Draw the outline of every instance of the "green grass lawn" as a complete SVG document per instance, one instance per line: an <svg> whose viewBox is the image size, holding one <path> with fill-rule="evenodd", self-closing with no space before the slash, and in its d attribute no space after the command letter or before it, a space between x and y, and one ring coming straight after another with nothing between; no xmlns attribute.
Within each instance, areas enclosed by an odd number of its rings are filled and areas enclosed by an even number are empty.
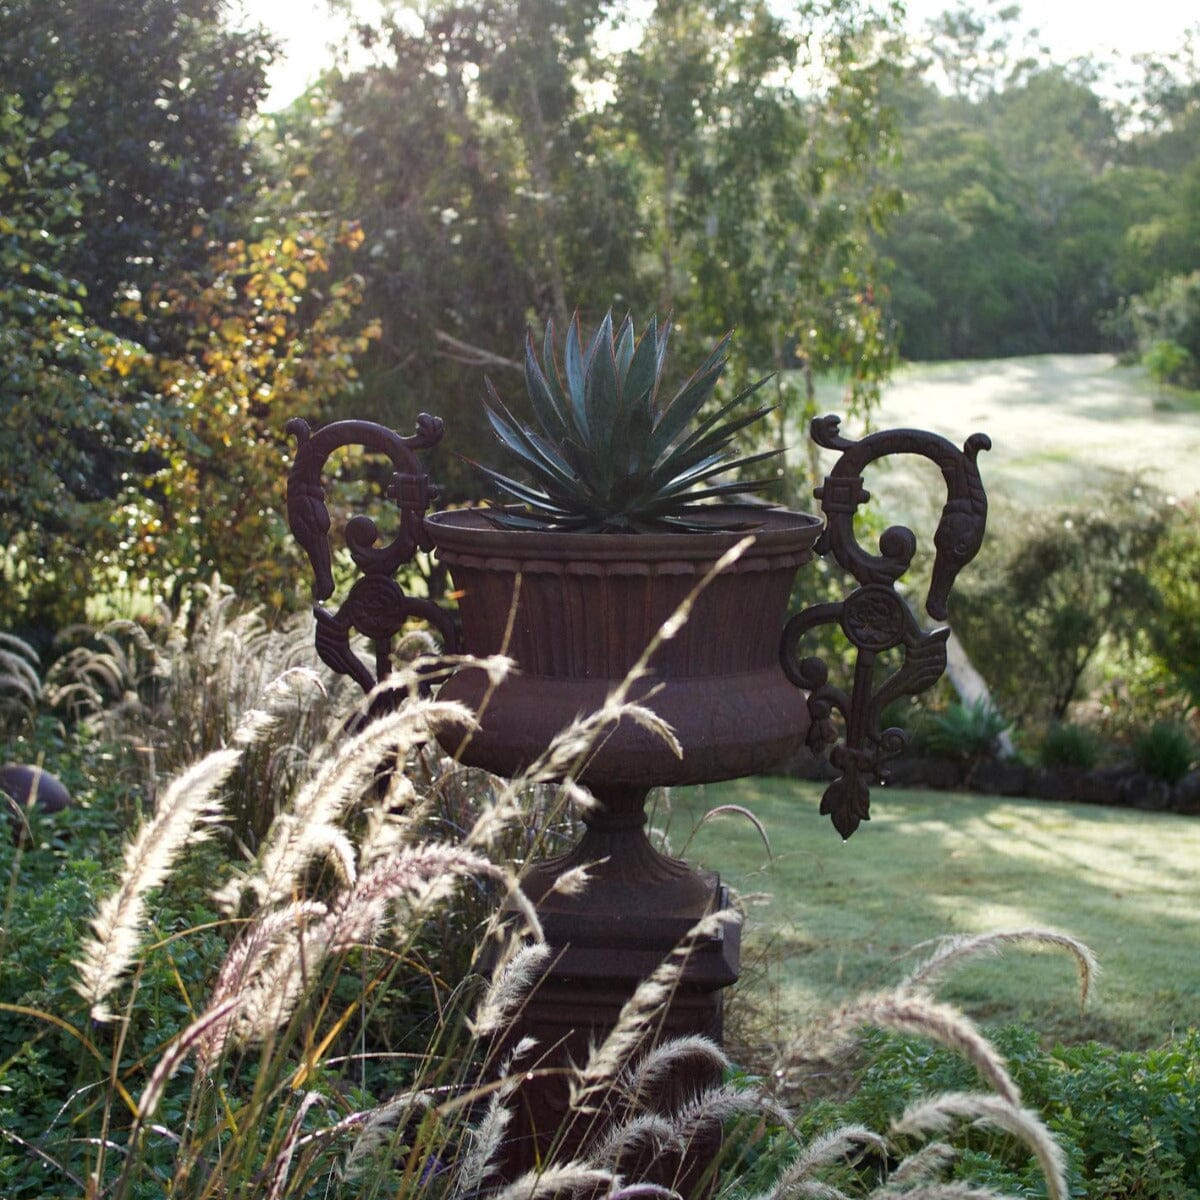
<svg viewBox="0 0 1200 1200"><path fill-rule="evenodd" d="M1025 1021L1066 1042L1092 1038L1128 1048L1153 1044L1200 1022L1200 819L1097 807L876 788L871 819L845 844L818 810L821 787L789 780L753 779L672 792L669 830L672 849L680 854L695 823L713 806L738 803L754 812L767 828L773 853L771 861L753 824L738 815L717 816L702 826L686 849L687 858L719 871L726 882L751 899L743 962L743 997L780 1030L860 991L894 984L918 958L908 953L915 944L951 933L971 933L1030 926L1052 927L1083 939L1099 957L1103 972L1085 1014L1080 1015L1074 963L1064 955L1013 950L962 969L944 982L939 993L985 1024Z"/></svg>
<svg viewBox="0 0 1200 1200"><path fill-rule="evenodd" d="M880 408L873 418L875 428L914 426L938 432L958 444L976 430L990 434L994 448L979 459L984 483L1001 519L1005 509L1050 508L1082 504L1117 473L1139 473L1157 486L1182 498L1200 491L1200 412L1187 394L1158 387L1141 367L1119 367L1112 355L1045 355L981 361L907 364L884 385ZM935 516L945 494L935 467L908 456L868 470L867 482L886 520L916 521ZM818 385L818 405L821 411L839 411L843 384L829 378ZM794 445L800 447L806 432L797 430ZM854 421L845 432L859 437Z"/></svg>

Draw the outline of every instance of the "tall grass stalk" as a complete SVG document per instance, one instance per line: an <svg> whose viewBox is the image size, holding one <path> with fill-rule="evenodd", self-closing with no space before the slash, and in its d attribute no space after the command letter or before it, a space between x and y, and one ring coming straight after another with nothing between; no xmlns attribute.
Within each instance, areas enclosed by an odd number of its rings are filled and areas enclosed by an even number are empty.
<svg viewBox="0 0 1200 1200"><path fill-rule="evenodd" d="M173 864L185 848L203 839L220 815L219 790L241 756L237 749L212 753L182 775L165 793L155 814L126 846L119 889L102 902L92 923L93 937L85 943L77 964L79 993L88 1003L92 1020L103 1022L114 1019L106 1001L134 960L147 894L165 882Z"/></svg>

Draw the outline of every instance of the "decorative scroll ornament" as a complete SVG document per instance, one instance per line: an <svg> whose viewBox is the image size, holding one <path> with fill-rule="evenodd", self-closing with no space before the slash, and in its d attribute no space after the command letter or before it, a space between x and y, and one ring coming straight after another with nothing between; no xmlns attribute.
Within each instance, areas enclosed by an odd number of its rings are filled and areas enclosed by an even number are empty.
<svg viewBox="0 0 1200 1200"><path fill-rule="evenodd" d="M853 520L856 509L870 498L861 478L865 466L888 455L906 453L924 456L939 465L948 491L934 538L936 555L925 608L938 621L946 620L948 596L959 571L975 557L983 541L988 506L976 460L979 452L991 448L990 438L978 433L969 437L962 450L937 434L907 429L883 431L854 442L840 436L837 416L814 419L810 433L817 444L843 453L816 493L828 522L815 548L821 554L830 553L861 585L841 602L816 605L793 616L785 626L781 648L782 667L794 685L810 691L810 747L817 752L837 740L832 715L835 709L844 721L845 738L830 751L830 762L843 773L824 792L820 812L829 815L842 837L849 837L863 820L869 819L869 777L879 775L884 763L902 751L909 737L900 729L880 730L880 715L886 705L904 695L915 695L933 686L945 670L948 626L925 632L893 585L909 567L917 545L912 531L899 525L888 528L880 538L878 556L861 549L854 535ZM835 622L858 651L851 694L829 683L826 665L816 657L799 657L800 643L809 629ZM873 679L878 654L902 647L903 663L876 688Z"/></svg>
<svg viewBox="0 0 1200 1200"><path fill-rule="evenodd" d="M290 530L305 550L313 567L317 650L320 657L333 671L350 676L368 693L389 674L392 642L410 618L417 618L437 627L449 652L455 650L456 636L451 616L431 600L407 595L391 576L420 550L433 548L423 526L423 514L438 494L415 452L437 446L445 429L440 418L420 413L415 436L405 437L371 421L347 420L327 425L314 434L304 419L289 420L285 430L297 439L296 457L287 482L287 511ZM387 456L395 469L386 494L400 510L399 530L387 546L376 546L380 534L373 520L357 515L347 523L344 536L352 559L362 573L336 613L319 604L334 592L329 538L330 520L320 473L334 450L356 445ZM374 643L375 675L350 647L350 631L357 630Z"/></svg>

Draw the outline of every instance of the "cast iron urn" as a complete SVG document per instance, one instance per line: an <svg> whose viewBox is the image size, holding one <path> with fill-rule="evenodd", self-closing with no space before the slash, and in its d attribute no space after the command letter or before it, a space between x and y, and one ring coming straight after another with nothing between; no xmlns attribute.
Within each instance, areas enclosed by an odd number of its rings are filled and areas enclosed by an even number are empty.
<svg viewBox="0 0 1200 1200"><path fill-rule="evenodd" d="M401 507L400 531L390 545L378 548L374 523L357 516L345 531L350 553L363 572L336 614L316 605L318 654L370 690L376 680L349 647L354 628L375 641L378 675L386 674L391 640L414 615L439 628L449 649L470 656L509 655L516 667L494 690L481 668L461 666L440 688L481 716L470 739L452 728L438 736L463 762L509 777L519 774L580 716L597 712L638 666L627 696L669 723L678 747L629 718L614 720L579 755L572 772L598 803L585 812L583 837L569 853L527 867L521 884L536 905L555 956L513 1036L533 1034L546 1054L579 1058L613 1024L624 1001L701 919L729 904L718 877L656 851L646 836L644 804L650 788L735 778L767 770L805 749L828 754L841 775L826 790L820 806L845 838L869 817L869 782L906 743L902 731L881 728L880 713L892 700L928 689L945 670L947 627L925 630L894 586L912 561L917 540L906 527L888 528L874 553L857 544L853 514L869 497L862 480L865 467L888 454L921 454L941 468L948 494L934 537L936 553L925 609L940 622L955 575L978 553L988 509L976 459L990 441L975 433L962 449L933 433L900 429L846 440L835 416L813 421L811 437L840 456L817 492L825 518L763 505L713 505L713 530L660 533L587 533L499 528L484 508L424 513L435 492L417 455L442 439L442 422L423 415L412 438L354 420L311 431L302 420L288 424L300 444L288 483L288 521L314 566L318 602L333 594L321 468L335 449L356 443L390 456L395 470L389 493ZM660 1036L697 1032L720 1038L722 990L738 976L738 925L731 921L695 945ZM527 1167L564 1112L566 1081L552 1078L530 1093L509 1150L508 1170ZM418 549L432 550L450 573L458 599L458 625L432 601L406 596L391 576ZM798 571L816 555L830 555L859 585L843 599L788 614ZM848 690L831 683L824 663L804 654L805 634L820 624L837 624L856 651L855 676ZM588 867L584 890L565 895L554 886L565 870ZM659 631L686 604L687 617L670 638ZM720 572L717 563L740 545L741 553Z"/></svg>

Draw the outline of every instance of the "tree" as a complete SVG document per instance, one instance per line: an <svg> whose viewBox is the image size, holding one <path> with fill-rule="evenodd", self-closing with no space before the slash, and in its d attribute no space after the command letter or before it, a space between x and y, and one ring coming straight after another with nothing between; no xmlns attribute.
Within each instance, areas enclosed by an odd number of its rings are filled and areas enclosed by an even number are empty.
<svg viewBox="0 0 1200 1200"><path fill-rule="evenodd" d="M395 62L343 78L335 76L278 121L276 145L295 183L295 204L359 218L366 238L366 311L380 323L381 335L362 365L364 387L354 413L410 429L421 410L436 411L450 421L449 444L468 458L486 454L490 443L477 406L484 368L517 382L525 322L537 323L595 295L601 302L636 276L629 261L637 247L622 216L635 191L620 168L610 170L609 147L600 144L581 95L580 64L598 13L593 5L527 0L515 5L434 5L417 31L395 23L376 33L390 48ZM458 457L436 456L438 481L459 497L478 488L474 475ZM580 269L592 276L587 296L578 285Z"/></svg>
<svg viewBox="0 0 1200 1200"><path fill-rule="evenodd" d="M1164 278L1200 268L1200 28L1169 54L1140 58L1144 78L1135 99L1119 104L1104 83L1107 66L1086 58L1057 63L1022 24L1018 5L982 0L974 5L962 3L934 20L907 57L907 73L889 78L887 100L898 112L902 160L892 177L905 196L905 210L880 242L884 257L892 262L890 314L900 326L901 347L909 358L930 358L1129 349L1130 323L1122 314L1129 296L1148 291Z"/></svg>
<svg viewBox="0 0 1200 1200"><path fill-rule="evenodd" d="M943 76L951 94L964 104L980 104L1020 81L1024 72L1045 53L1031 42L1036 33L1022 37L1018 24L1021 13L1020 5L1003 0L985 0L982 8L975 8L962 0L954 8L946 10L928 22L925 41L934 63Z"/></svg>
<svg viewBox="0 0 1200 1200"><path fill-rule="evenodd" d="M980 131L953 124L934 124L912 135L900 177L907 203L883 244L896 272L891 280L892 314L900 325L903 351L911 358L985 357L996 354L1029 353L1050 348L1050 332L1044 320L1054 290L1054 272L1042 251L1042 239L1031 214L1031 196L1025 183L1007 168L994 142Z"/></svg>
<svg viewBox="0 0 1200 1200"><path fill-rule="evenodd" d="M138 319L146 323L163 310L191 334L181 351L153 359L152 385L164 408L146 431L145 441L162 465L123 490L110 520L120 535L122 569L170 588L217 571L240 593L282 607L303 572L303 557L289 535L284 514L285 463L290 448L284 426L295 415L321 422L335 401L358 388L356 358L378 334L377 326L354 324L363 281L348 270L348 258L363 242L359 228L310 217L259 230L254 238L212 248L204 270L150 290Z"/></svg>
<svg viewBox="0 0 1200 1200"><path fill-rule="evenodd" d="M1148 292L1132 299L1127 310L1136 338L1138 351L1154 377L1163 383L1192 388L1200 387L1200 270L1186 275L1175 275L1164 279Z"/></svg>
<svg viewBox="0 0 1200 1200"><path fill-rule="evenodd" d="M50 147L89 169L98 185L79 221L89 234L64 251L63 270L88 286L83 308L93 320L107 320L117 295L140 288L178 269L196 269L206 258L206 238L235 236L258 184L253 176L254 152L244 121L255 112L265 90L265 71L274 48L262 31L234 32L224 24L229 0L4 0L0 5L0 80L33 111L65 84L77 97L52 135Z"/></svg>
<svg viewBox="0 0 1200 1200"><path fill-rule="evenodd" d="M1169 692L1182 691L1193 710L1200 710L1200 505L1194 500L1174 505L1168 512L1165 530L1150 564L1149 579L1159 595L1155 620L1147 624L1146 637L1162 678L1168 680Z"/></svg>
<svg viewBox="0 0 1200 1200"><path fill-rule="evenodd" d="M297 203L361 216L367 239L367 310L382 323L382 336L365 366L364 413L408 426L422 407L449 417L452 444L469 455L486 453L489 438L474 406L482 367L516 380L525 325L563 318L578 303L592 320L610 306L639 318L672 309L683 340L704 343L737 325L735 374L761 373L793 362L797 341L810 337L809 361L848 365L864 400L887 361L885 327L874 298L872 226L886 211L873 169L887 151L887 116L879 102L886 23L852 6L820 0L803 13L821 29L809 43L757 0L655 5L632 49L614 53L597 35L603 10L576 0L522 0L511 5L431 4L418 31L395 23L384 31L396 62L349 77L330 79L312 106L300 105L279 124L281 155L299 179ZM443 460L438 473L459 495L479 485ZM820 85L798 95L795 74L810 63Z"/></svg>
<svg viewBox="0 0 1200 1200"><path fill-rule="evenodd" d="M132 577L166 586L219 569L243 591L282 602L281 579L296 579L300 567L288 562L281 500L289 416L326 419L335 400L359 386L356 362L378 330L353 318L363 287L348 258L363 240L357 226L301 213L278 219L254 219L245 117L262 85L259 35L226 35L216 23L225 6L217 0L146 1L120 6L56 0L46 5L0 5L17 82L38 99L0 95L0 431L0 564L11 587L7 615L53 625L80 618L90 592ZM134 29L153 43L128 71L119 71L119 37ZM51 81L78 62L86 96ZM143 107L158 113L165 126L139 127ZM238 239L211 236L226 226L254 232ZM64 146L77 141L95 165L75 159Z"/></svg>
<svg viewBox="0 0 1200 1200"><path fill-rule="evenodd" d="M706 10L665 0L656 6L641 42L627 53L617 69L612 114L650 170L642 223L655 257L664 305L683 313L698 335L721 328L738 328L733 370L743 378L774 368L783 442L815 412L814 371L833 369L847 372L849 406L867 412L891 363L891 340L875 299L877 253L872 237L894 208L895 192L878 177L891 152L892 120L880 97L891 66L888 19L835 4L807 4L802 17L822 34L808 39L760 2L715 5ZM799 390L785 369L800 365Z"/></svg>
<svg viewBox="0 0 1200 1200"><path fill-rule="evenodd" d="M299 555L288 561L282 502L287 419L296 414L321 420L336 398L358 386L355 362L377 330L352 327L362 281L348 270L348 254L362 242L359 229L300 219L223 246L208 245L204 268L150 287L145 296L124 306L124 320L142 339L122 338L90 318L83 308L85 288L62 267L84 236L79 219L97 185L90 171L51 146L72 104L60 89L30 115L15 96L0 97L0 279L0 360L0 540L6 548L1 562L11 590L6 614L55 625L82 617L84 600L97 585L131 577L167 584L219 570L244 592L282 601L281 580L299 575ZM188 331L179 348L148 349L164 325Z"/></svg>
<svg viewBox="0 0 1200 1200"><path fill-rule="evenodd" d="M86 287L71 274L70 264L83 237L79 227L85 208L99 190L93 173L54 145L58 134L69 120L71 97L60 87L30 109L16 95L0 94L0 353L0 541L6 548L2 560L10 586L24 593L31 608L52 606L55 592L80 592L89 576L89 561L71 545L73 537L87 543L94 532L95 503L115 497L121 474L132 467L149 413L149 394L138 384L146 356L142 347L96 324L85 312Z"/></svg>

